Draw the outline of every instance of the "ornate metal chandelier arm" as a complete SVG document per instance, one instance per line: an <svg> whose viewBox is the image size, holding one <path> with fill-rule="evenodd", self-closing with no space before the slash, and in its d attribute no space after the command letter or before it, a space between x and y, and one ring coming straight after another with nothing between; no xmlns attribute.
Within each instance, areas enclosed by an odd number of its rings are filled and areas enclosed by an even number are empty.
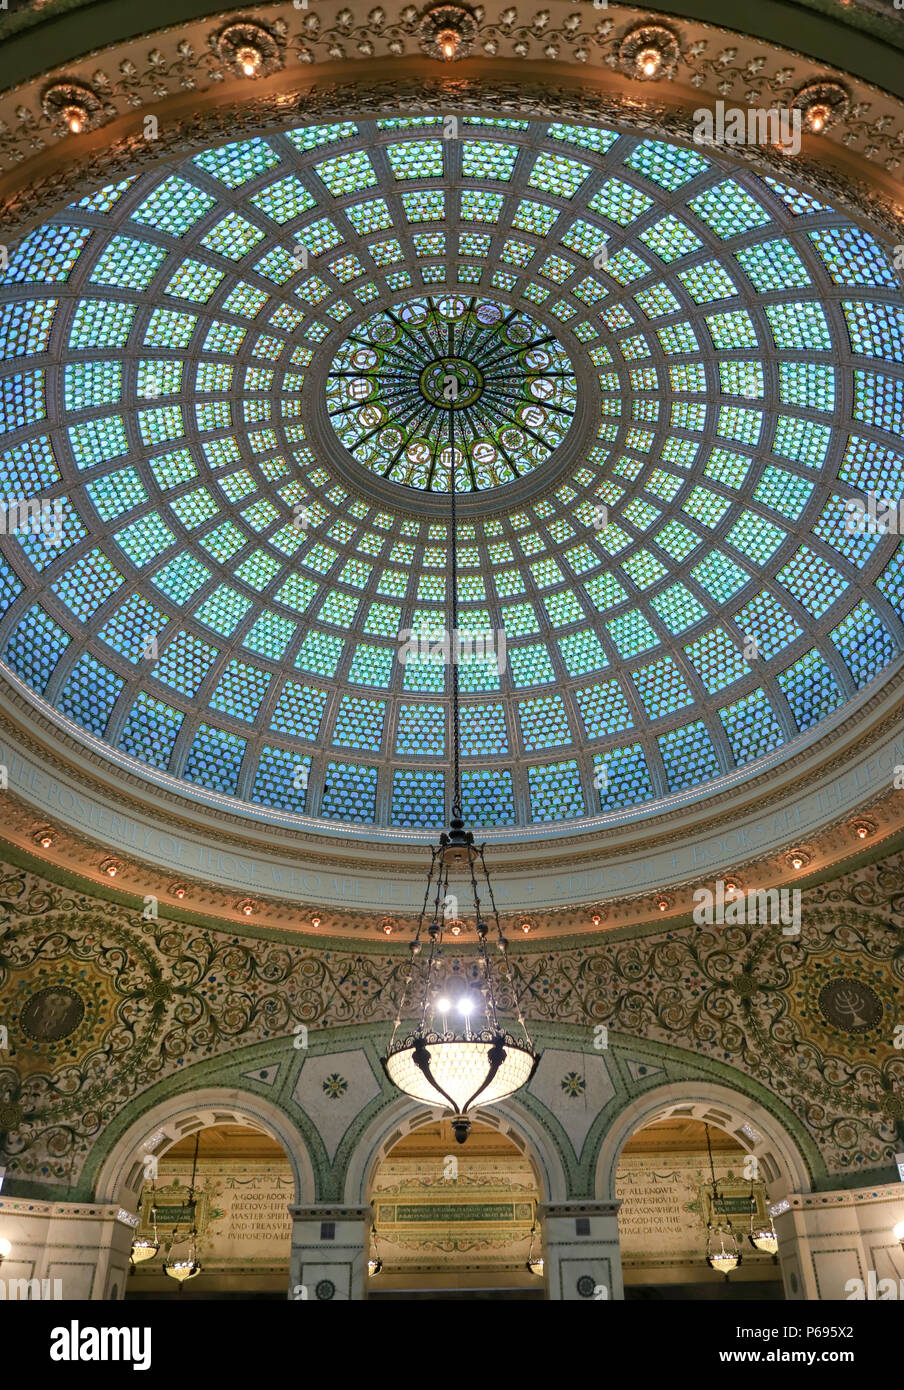
<svg viewBox="0 0 904 1390"><path fill-rule="evenodd" d="M486 1013L488 1022L496 1032L499 1026L496 1000L492 980L487 943L487 925L482 919L481 905L475 869L476 850L471 850L468 860L474 904L476 928L478 935L478 951L483 964L486 994Z"/></svg>
<svg viewBox="0 0 904 1390"><path fill-rule="evenodd" d="M389 1045L390 1050L394 1043L403 1015L414 973L414 961L421 949L420 939L429 900L432 881L437 859L437 849L431 846L432 859L426 885L423 903L418 917L415 935L409 946L409 957L408 972L400 998Z"/></svg>
<svg viewBox="0 0 904 1390"><path fill-rule="evenodd" d="M434 973L442 954L443 925L444 921L443 913L445 898L448 893L449 874L442 849L438 855L434 850L434 858L439 860L433 918L429 930L431 941L431 948L426 970L423 995L421 1003L419 1031L423 1034L426 1030L426 1021Z"/></svg>
<svg viewBox="0 0 904 1390"><path fill-rule="evenodd" d="M507 943L502 928L491 880L485 862L485 843L476 848L480 859L497 932L497 943L502 959L503 972L510 989L518 1022L525 1040L532 1048L532 1043L524 1017L518 989L515 981L514 970L508 958Z"/></svg>
<svg viewBox="0 0 904 1390"><path fill-rule="evenodd" d="M502 1038L498 1036L489 1049L487 1056L489 1067L486 1075L478 1089L469 1098L462 1110L466 1113L492 1082L506 1057L506 1051Z"/></svg>

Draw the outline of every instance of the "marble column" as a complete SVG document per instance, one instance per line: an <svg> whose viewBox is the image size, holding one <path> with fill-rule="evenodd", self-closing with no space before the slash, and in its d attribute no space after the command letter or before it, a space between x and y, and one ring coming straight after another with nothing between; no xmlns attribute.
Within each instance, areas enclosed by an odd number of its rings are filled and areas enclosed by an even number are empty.
<svg viewBox="0 0 904 1390"><path fill-rule="evenodd" d="M904 1221L904 1183L826 1192L773 1194L776 1199L772 1204L774 1224L779 1240L779 1257L787 1300L904 1299L904 1251L892 1233L895 1224Z"/></svg>
<svg viewBox="0 0 904 1390"><path fill-rule="evenodd" d="M0 1196L0 1236L9 1240L12 1249L0 1268L0 1299L118 1300L124 1297L131 1245L137 1218L120 1207L88 1203L42 1201L25 1198Z"/></svg>
<svg viewBox="0 0 904 1390"><path fill-rule="evenodd" d="M620 1300L624 1298L617 1214L621 1201L575 1200L543 1204L540 1208L547 1287L549 1300Z"/></svg>
<svg viewBox="0 0 904 1390"><path fill-rule="evenodd" d="M355 1301L365 1298L366 1261L368 1256L371 1221L370 1206L353 1207L324 1203L289 1207L292 1223L289 1300Z"/></svg>

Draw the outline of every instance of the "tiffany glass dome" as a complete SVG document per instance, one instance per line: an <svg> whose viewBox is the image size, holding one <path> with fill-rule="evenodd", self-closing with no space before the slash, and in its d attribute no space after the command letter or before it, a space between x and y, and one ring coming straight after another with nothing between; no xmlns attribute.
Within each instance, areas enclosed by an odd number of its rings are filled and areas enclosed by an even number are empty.
<svg viewBox="0 0 904 1390"><path fill-rule="evenodd" d="M904 567L896 536L848 528L846 502L870 492L897 499L904 484L904 312L890 245L809 193L702 152L633 133L523 120L462 118L457 138L445 140L440 118L348 121L231 142L91 193L12 245L0 287L0 490L7 499L41 499L60 526L12 525L0 536L0 675L66 737L144 778L262 817L329 828L392 826L418 837L435 827L449 796L449 671L425 659L399 662L399 632L444 629L449 549L448 493L454 456L462 629L505 631L507 663L477 657L461 667L464 813L476 827L569 830L702 796L785 759L896 669L904 640Z"/></svg>
<svg viewBox="0 0 904 1390"><path fill-rule="evenodd" d="M541 464L561 442L573 421L576 383L568 357L556 338L524 313L478 296L444 295L435 300L430 296L381 311L348 337L331 365L327 389L328 411L337 435L354 457L379 476L427 490L449 491L451 459L455 455L455 485L458 492L488 488L518 478Z"/></svg>

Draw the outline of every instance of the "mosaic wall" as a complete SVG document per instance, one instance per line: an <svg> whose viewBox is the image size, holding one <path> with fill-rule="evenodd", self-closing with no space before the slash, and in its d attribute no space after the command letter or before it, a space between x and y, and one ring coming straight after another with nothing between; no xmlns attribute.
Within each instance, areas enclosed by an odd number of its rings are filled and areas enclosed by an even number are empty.
<svg viewBox="0 0 904 1390"><path fill-rule="evenodd" d="M535 1212L536 1182L527 1159L494 1158L472 1159L462 1154L456 1177L449 1179L436 1159L408 1158L384 1160L375 1181L374 1206L380 1253L387 1272L432 1270L451 1266L488 1270L523 1269L530 1247L530 1232Z"/></svg>
<svg viewBox="0 0 904 1390"><path fill-rule="evenodd" d="M194 1090L229 1072L229 1084L275 1075L284 1062L304 1067L285 1093L294 1124L306 1117L315 1167L324 1172L347 1160L350 1124L389 1091L376 1060L389 1032L403 961L386 947L312 946L289 936L240 935L175 920L142 921L139 910L76 892L7 865L0 881L0 1018L9 1045L0 1054L0 1148L9 1183L22 1180L49 1194L78 1187L88 1160L112 1141L103 1131L174 1093ZM904 854L805 892L799 939L762 926L682 927L552 947L540 941L516 948L527 1016L546 1051L526 1102L577 1164L601 1111L649 1083L648 1067L633 1065L616 1076L615 1051L628 1046L670 1058L670 1076L715 1076L783 1117L834 1185L890 1165L904 1126L904 935ZM594 1024L610 1027L610 1054L594 1050ZM292 1051L298 1023L308 1027L309 1053ZM464 955L449 966L466 972L470 963Z"/></svg>
<svg viewBox="0 0 904 1390"><path fill-rule="evenodd" d="M237 1274L262 1276L288 1273L291 1224L288 1208L293 1199L294 1180L288 1163L219 1161L199 1161L195 1190L197 1231L197 1250L208 1284L222 1284L222 1275ZM156 1207L156 1234L164 1250L171 1248L175 1256L184 1255L190 1245L191 1219L189 1197L192 1164L183 1160L170 1162L162 1161L156 1182L146 1184L142 1194L139 1235L150 1240L154 1234L153 1211ZM132 1277L133 1292L141 1288L141 1280L161 1278L161 1261L138 1267Z"/></svg>
<svg viewBox="0 0 904 1390"><path fill-rule="evenodd" d="M743 1178L743 1160L718 1158L714 1162L720 1197L720 1210L713 1219L709 1169L705 1154L672 1152L656 1154L623 1154L619 1162L615 1192L622 1202L618 1215L620 1242L624 1271L638 1270L638 1278L647 1277L653 1270L699 1263L706 1241L707 1220L718 1226L727 1220L739 1238L749 1229L752 1198L755 1220L766 1220L764 1184L753 1184ZM744 1263L762 1265L764 1278L771 1278L771 1257L747 1246L743 1250Z"/></svg>

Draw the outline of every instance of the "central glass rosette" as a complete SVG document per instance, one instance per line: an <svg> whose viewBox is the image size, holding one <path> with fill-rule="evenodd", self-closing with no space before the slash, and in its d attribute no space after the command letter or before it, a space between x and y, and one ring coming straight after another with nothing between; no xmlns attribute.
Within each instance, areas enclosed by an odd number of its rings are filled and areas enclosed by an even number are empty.
<svg viewBox="0 0 904 1390"><path fill-rule="evenodd" d="M326 384L327 411L336 436L355 459L377 475L406 486L436 493L449 491L453 437L456 491L482 491L514 480L540 466L563 441L574 419L577 386L571 359L554 334L523 312L482 297L451 295L434 300L429 295L374 314L346 339L332 361Z"/></svg>

